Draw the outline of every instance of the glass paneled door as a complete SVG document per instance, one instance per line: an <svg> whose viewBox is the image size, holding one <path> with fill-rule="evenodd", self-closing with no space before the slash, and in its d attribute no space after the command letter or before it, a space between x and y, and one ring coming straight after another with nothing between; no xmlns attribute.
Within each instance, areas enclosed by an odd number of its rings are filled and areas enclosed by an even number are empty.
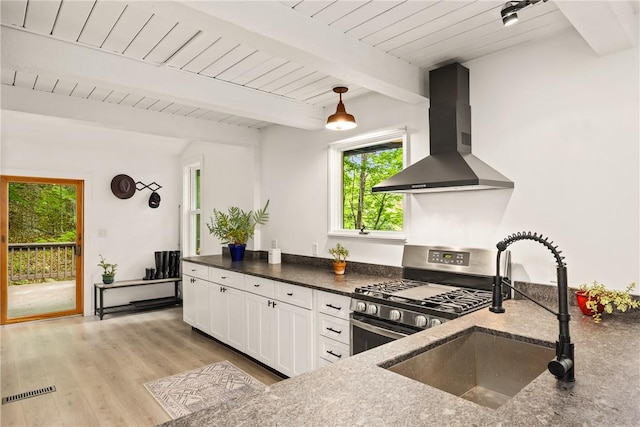
<svg viewBox="0 0 640 427"><path fill-rule="evenodd" d="M2 258L0 272L2 281L1 292L1 323L6 324L79 314L83 313L82 251L83 247L83 181L79 180L8 176L2 176L0 180L1 186L1 214L0 225Z"/></svg>

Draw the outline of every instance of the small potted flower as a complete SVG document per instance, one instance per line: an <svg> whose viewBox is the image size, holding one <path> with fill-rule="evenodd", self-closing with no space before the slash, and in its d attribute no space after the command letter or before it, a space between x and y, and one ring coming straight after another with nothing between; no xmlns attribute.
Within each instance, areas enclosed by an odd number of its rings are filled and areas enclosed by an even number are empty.
<svg viewBox="0 0 640 427"><path fill-rule="evenodd" d="M629 309L634 309L640 307L640 301L634 298L629 292L635 288L635 283L631 283L625 290L615 290L607 289L604 284L594 281L592 285L582 284L576 294L577 302L582 312L593 317L595 323L600 323L601 319L601 314L604 312L612 314L614 310L625 312Z"/></svg>
<svg viewBox="0 0 640 427"><path fill-rule="evenodd" d="M117 267L117 264L107 263L104 257L100 253L101 262L97 265L103 268L102 280L104 284L109 284L113 283Z"/></svg>
<svg viewBox="0 0 640 427"><path fill-rule="evenodd" d="M330 248L328 252L335 258L333 263L334 269L335 274L342 275L345 273L346 263L346 259L349 255L349 251L339 242L332 248Z"/></svg>

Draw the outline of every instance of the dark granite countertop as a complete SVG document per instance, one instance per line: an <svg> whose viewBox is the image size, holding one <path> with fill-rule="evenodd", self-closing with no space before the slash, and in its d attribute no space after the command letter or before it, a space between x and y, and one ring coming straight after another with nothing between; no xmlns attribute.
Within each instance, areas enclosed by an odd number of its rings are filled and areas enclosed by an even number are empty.
<svg viewBox="0 0 640 427"><path fill-rule="evenodd" d="M636 426L640 425L640 323L637 314L607 316L601 324L595 324L591 318L583 315L575 307L571 308L571 338L575 344L576 382L569 385L559 382L546 370L505 404L494 410L476 404L386 370L382 366L389 366L436 345L468 329L481 329L527 341L555 342L559 333L555 317L529 301L509 300L504 303L506 313L499 315L482 310L308 373L282 381L250 396L200 411L164 424L172 427L225 425L242 426L392 426L405 425L446 426ZM279 273L274 267L244 262L242 267L233 270L300 284L291 278L299 273L296 266L281 265ZM358 280L347 274L344 283L331 283L332 272L325 279L319 271L314 287L327 288L343 293ZM221 257L214 266L230 268ZM299 274L307 274L308 268L302 266Z"/></svg>
<svg viewBox="0 0 640 427"><path fill-rule="evenodd" d="M469 328L481 328L503 332L508 335L554 342L558 334L557 322L553 316L530 302L511 300L505 302L506 314L498 315L482 310L303 375L285 380L251 396L200 411L164 424L172 427L225 425L242 426L387 426L410 425L441 426L601 426L640 426L640 323L632 316L617 315L608 317L599 326L576 310L572 310L571 333L576 346L576 382L567 387L545 371L504 405L495 410L483 407L381 368L402 360L411 354Z"/></svg>
<svg viewBox="0 0 640 427"><path fill-rule="evenodd" d="M184 261L220 268L302 286L345 295L351 295L356 287L380 282L389 278L377 275L348 272L344 275L336 275L330 267L310 266L312 265L290 263L270 264L265 260L246 260L239 262L232 262L230 258L220 255L206 255L207 256L184 257Z"/></svg>

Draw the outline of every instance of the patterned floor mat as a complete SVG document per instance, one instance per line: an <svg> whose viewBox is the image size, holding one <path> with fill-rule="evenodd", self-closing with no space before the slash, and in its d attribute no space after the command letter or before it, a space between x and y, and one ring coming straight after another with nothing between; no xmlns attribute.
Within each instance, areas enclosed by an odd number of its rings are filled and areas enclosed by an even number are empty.
<svg viewBox="0 0 640 427"><path fill-rule="evenodd" d="M223 361L182 373L143 384L145 387L173 419L183 416L204 408L216 405L243 395L264 389L266 386L228 361Z"/></svg>

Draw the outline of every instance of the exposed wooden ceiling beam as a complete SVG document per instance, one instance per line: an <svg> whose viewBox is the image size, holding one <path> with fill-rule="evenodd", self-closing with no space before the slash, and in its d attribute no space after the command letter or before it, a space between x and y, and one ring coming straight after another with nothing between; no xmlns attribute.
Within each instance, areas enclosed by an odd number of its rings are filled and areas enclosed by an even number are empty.
<svg viewBox="0 0 640 427"><path fill-rule="evenodd" d="M287 59L323 73L337 77L347 82L353 82L368 89L408 103L418 103L426 100L426 72L393 56L359 41L318 21L298 13L280 2L262 1L251 2L250 6L245 2L146 1L136 5L149 8L159 14L171 16L182 22L186 22L205 31L223 34L236 41Z"/></svg>
<svg viewBox="0 0 640 427"><path fill-rule="evenodd" d="M170 98L183 104L304 129L318 129L324 127L325 115L324 109L292 100L164 66L157 66L120 55L110 53L13 28L2 26L1 32L3 68L45 75L72 77L84 82L92 82L96 85L159 98Z"/></svg>
<svg viewBox="0 0 640 427"><path fill-rule="evenodd" d="M637 22L632 8L627 2L619 1L555 1L557 6L585 40L598 55L604 55L624 50L635 46L638 42L638 33Z"/></svg>
<svg viewBox="0 0 640 427"><path fill-rule="evenodd" d="M193 141L202 141L224 143L239 145L252 145L257 143L259 139L259 130L210 121L203 119L197 119L181 116L175 116L133 107L125 107L113 104L23 88L2 84L1 91L2 109L56 117L98 125L111 128L144 133L153 135L173 137ZM87 103L92 103L91 108L87 108Z"/></svg>

